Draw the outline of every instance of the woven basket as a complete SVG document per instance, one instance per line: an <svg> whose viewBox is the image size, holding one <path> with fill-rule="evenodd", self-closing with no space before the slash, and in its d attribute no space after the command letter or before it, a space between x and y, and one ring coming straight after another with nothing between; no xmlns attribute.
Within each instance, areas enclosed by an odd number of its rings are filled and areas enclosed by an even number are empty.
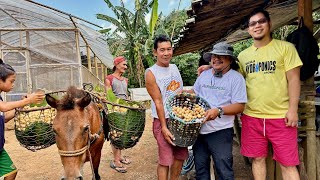
<svg viewBox="0 0 320 180"><path fill-rule="evenodd" d="M29 150L34 151L46 148L50 146L55 143L55 138L52 127L52 121L56 114L55 108L47 107L35 107L28 109L17 109L14 121L15 127L15 133L16 137L20 144L22 146Z"/></svg>
<svg viewBox="0 0 320 180"><path fill-rule="evenodd" d="M122 105L106 101L103 103L105 103L108 108L108 123L110 128L110 132L109 136L112 144L119 149L125 149L130 148L136 145L143 133L145 125L145 112L146 108L141 105L138 107L134 107ZM130 105L130 101L126 101L129 103Z"/></svg>
<svg viewBox="0 0 320 180"><path fill-rule="evenodd" d="M192 119L192 120L187 122L180 118L176 115L173 113L172 108L174 106L186 107L190 109L194 109L192 108L197 104L203 108L205 109L205 111L209 110L210 106L208 102L202 98L198 96L192 94L186 93L182 93L172 96L171 96L167 99L166 103L166 107L169 113L170 119L168 122L168 127L169 131L173 134L175 139L173 142L178 146L183 147L187 147L193 145L199 133L201 126L203 118Z"/></svg>

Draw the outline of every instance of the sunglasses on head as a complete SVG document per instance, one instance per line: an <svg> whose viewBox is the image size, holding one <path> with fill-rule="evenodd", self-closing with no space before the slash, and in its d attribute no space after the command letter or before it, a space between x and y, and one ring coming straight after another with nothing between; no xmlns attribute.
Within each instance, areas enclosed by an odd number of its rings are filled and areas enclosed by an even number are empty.
<svg viewBox="0 0 320 180"><path fill-rule="evenodd" d="M257 22L259 24L263 24L267 22L268 20L265 18L261 18L263 19L259 19L258 21L252 21L248 23L249 28L250 27L255 27L253 26L257 25Z"/></svg>

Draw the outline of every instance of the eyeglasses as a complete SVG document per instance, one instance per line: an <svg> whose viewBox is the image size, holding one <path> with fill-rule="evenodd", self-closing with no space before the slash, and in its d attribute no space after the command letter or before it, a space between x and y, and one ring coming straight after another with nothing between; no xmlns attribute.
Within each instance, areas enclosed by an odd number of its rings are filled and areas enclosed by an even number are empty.
<svg viewBox="0 0 320 180"><path fill-rule="evenodd" d="M213 54L211 57L211 59L220 59L218 60L224 59L228 56L224 55L219 55Z"/></svg>
<svg viewBox="0 0 320 180"><path fill-rule="evenodd" d="M257 21L252 21L248 23L249 28L250 27L252 27L256 26L257 22L259 24L263 24L267 22L268 20L265 18L263 18Z"/></svg>

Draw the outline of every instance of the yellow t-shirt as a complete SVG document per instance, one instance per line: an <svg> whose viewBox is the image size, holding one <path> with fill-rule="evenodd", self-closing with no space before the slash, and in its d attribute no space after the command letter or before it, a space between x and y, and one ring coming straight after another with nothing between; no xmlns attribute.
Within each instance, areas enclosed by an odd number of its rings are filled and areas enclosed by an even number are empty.
<svg viewBox="0 0 320 180"><path fill-rule="evenodd" d="M238 57L240 64L240 68L246 80L247 93L248 101L243 114L259 118L284 118L289 106L288 83L286 77L286 72L294 68L303 65L293 44L289 43L289 42L273 39L270 43L263 47L259 48L252 46L241 52Z"/></svg>

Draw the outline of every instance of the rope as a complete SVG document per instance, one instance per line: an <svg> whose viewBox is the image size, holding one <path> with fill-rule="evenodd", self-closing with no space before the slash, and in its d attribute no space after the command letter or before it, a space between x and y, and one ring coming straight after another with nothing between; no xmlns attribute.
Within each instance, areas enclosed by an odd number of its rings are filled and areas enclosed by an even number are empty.
<svg viewBox="0 0 320 180"><path fill-rule="evenodd" d="M86 150L89 149L88 145L87 145L82 148L78 150L72 151L68 151L58 150L58 151L61 156L70 157L82 155L84 153L85 153Z"/></svg>
<svg viewBox="0 0 320 180"><path fill-rule="evenodd" d="M88 151L90 163L91 168L93 177L93 178L91 179L96 180L95 178L95 174L93 164L91 155L90 150L91 149L89 149L91 144L90 141L91 131L89 130L88 136L89 138L88 143L87 147L88 145Z"/></svg>

